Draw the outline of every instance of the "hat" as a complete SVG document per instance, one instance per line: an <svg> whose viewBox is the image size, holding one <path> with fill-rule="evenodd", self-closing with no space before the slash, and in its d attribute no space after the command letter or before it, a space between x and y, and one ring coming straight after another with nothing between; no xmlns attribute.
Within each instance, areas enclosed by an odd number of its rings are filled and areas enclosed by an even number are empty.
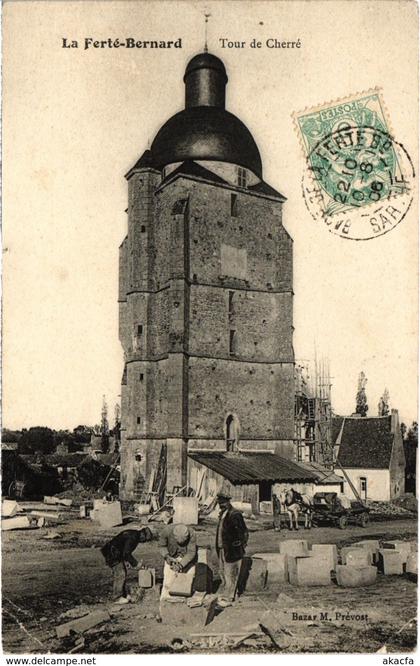
<svg viewBox="0 0 420 666"><path fill-rule="evenodd" d="M221 499L229 500L232 499L231 495L224 491L220 491L217 493L216 500L218 501Z"/></svg>
<svg viewBox="0 0 420 666"><path fill-rule="evenodd" d="M188 527L182 524L178 524L174 526L173 530L173 534L175 539L179 546L180 545L185 544L189 536L189 531Z"/></svg>

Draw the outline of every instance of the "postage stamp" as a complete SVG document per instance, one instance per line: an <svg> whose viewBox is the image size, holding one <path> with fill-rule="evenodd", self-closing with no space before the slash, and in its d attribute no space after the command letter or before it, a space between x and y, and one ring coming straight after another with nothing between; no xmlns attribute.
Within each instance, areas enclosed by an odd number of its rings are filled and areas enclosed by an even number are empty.
<svg viewBox="0 0 420 666"><path fill-rule="evenodd" d="M367 240L389 232L403 220L413 200L412 187L415 174L413 164L405 147L392 136L386 117L380 91L375 89L341 101L306 110L294 116L306 158L306 166L302 182L303 194L306 206L314 219L323 222L331 232L352 240Z"/></svg>

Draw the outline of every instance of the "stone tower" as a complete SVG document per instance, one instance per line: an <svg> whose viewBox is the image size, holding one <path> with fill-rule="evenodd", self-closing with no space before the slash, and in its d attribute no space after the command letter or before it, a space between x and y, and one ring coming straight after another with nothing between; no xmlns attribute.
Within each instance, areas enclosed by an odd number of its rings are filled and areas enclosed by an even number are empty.
<svg viewBox="0 0 420 666"><path fill-rule="evenodd" d="M282 224L283 196L263 181L260 153L250 132L240 120L225 109L226 70L220 59L206 52L190 60L185 73L186 109L172 116L159 131L151 146L128 172L128 234L120 247L119 332L126 360L122 380L121 497L136 499L149 487L149 480L158 463L162 444L167 446L167 491L185 484L189 450L272 451L293 458L294 412L294 367L292 307L292 240Z"/></svg>

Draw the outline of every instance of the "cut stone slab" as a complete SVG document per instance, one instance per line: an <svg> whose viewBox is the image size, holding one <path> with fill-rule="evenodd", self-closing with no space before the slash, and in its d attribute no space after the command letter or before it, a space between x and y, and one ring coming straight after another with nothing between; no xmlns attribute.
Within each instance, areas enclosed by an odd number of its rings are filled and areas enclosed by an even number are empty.
<svg viewBox="0 0 420 666"><path fill-rule="evenodd" d="M418 571L418 567L417 554L413 552L408 555L406 566L406 572L409 574L417 576Z"/></svg>
<svg viewBox="0 0 420 666"><path fill-rule="evenodd" d="M3 519L1 524L2 528L2 531L8 531L22 529L28 529L32 527L31 522L27 516L16 516L9 518Z"/></svg>
<svg viewBox="0 0 420 666"><path fill-rule="evenodd" d="M184 602L175 604L170 602L160 601L160 615L163 624L174 625L172 626L204 627L212 613L211 609L201 606L191 608Z"/></svg>
<svg viewBox="0 0 420 666"><path fill-rule="evenodd" d="M342 552L342 564L349 565L355 567L362 567L371 565L373 561L373 554L369 551L362 548L355 548L349 550L345 552L344 557Z"/></svg>
<svg viewBox="0 0 420 666"><path fill-rule="evenodd" d="M253 513L252 506L252 504L247 502L233 501L232 502L232 506L242 512L245 517L251 517Z"/></svg>
<svg viewBox="0 0 420 666"><path fill-rule="evenodd" d="M38 518L43 518L47 521L55 522L59 522L62 520L63 516L57 512L39 511L35 510L30 512L30 515L35 517Z"/></svg>
<svg viewBox="0 0 420 666"><path fill-rule="evenodd" d="M268 584L275 582L287 582L288 580L287 555L280 553L256 553L251 557L266 561L267 565L267 578Z"/></svg>
<svg viewBox="0 0 420 666"><path fill-rule="evenodd" d="M403 564L406 564L408 556L412 551L411 546L411 542L395 540L396 541L388 541L383 544L383 549L388 549L395 550L401 553L403 560Z"/></svg>
<svg viewBox="0 0 420 666"><path fill-rule="evenodd" d="M338 562L338 557L337 546L334 544L313 544L311 550L308 551L309 556L317 558L319 560L323 559L327 559L330 566L330 570L335 570L336 566Z"/></svg>
<svg viewBox="0 0 420 666"><path fill-rule="evenodd" d="M397 550L391 549L380 549L379 554L379 569L386 575L402 575L404 572L404 562L406 561L405 554Z"/></svg>
<svg viewBox="0 0 420 666"><path fill-rule="evenodd" d="M155 573L155 569L140 569L138 572L138 584L140 588L150 588L154 586L156 577Z"/></svg>
<svg viewBox="0 0 420 666"><path fill-rule="evenodd" d="M308 555L308 544L306 540L291 539L289 540L280 541L279 545L279 549L280 553L295 557Z"/></svg>
<svg viewBox="0 0 420 666"><path fill-rule="evenodd" d="M56 627L56 633L58 638L62 638L70 635L71 631L78 633L82 633L99 624L110 620L110 616L107 610L96 610L80 618L71 621Z"/></svg>
<svg viewBox="0 0 420 666"><path fill-rule="evenodd" d="M373 566L358 567L345 565L337 565L336 572L337 582L339 586L348 587L362 587L374 584L376 580L377 572L377 568Z"/></svg>
<svg viewBox="0 0 420 666"><path fill-rule="evenodd" d="M309 554L307 555L299 556L299 557L288 555L287 558L287 563L288 575L289 583L293 585L298 585L297 570L297 560L309 558Z"/></svg>
<svg viewBox="0 0 420 666"><path fill-rule="evenodd" d="M94 513L94 520L97 520L102 528L108 528L123 524L122 523L122 518L121 505L119 501L115 502L103 503L97 506L91 514Z"/></svg>
<svg viewBox="0 0 420 666"><path fill-rule="evenodd" d="M16 515L21 509L21 508L16 501L12 500L3 500L2 505L2 516L8 518L16 516Z"/></svg>
<svg viewBox="0 0 420 666"><path fill-rule="evenodd" d="M176 573L173 579L169 589L169 595L176 597L191 597L194 578L194 569L192 569L186 573Z"/></svg>
<svg viewBox="0 0 420 666"><path fill-rule="evenodd" d="M246 592L256 592L264 590L266 586L268 573L267 562L264 560L253 556L252 558L246 557L243 560L243 567L240 574L240 579L238 582L238 587L241 591L243 587Z"/></svg>
<svg viewBox="0 0 420 666"><path fill-rule="evenodd" d="M44 496L44 498L43 502L48 505L60 505L68 507L72 506L73 499L68 499L60 498L53 496Z"/></svg>
<svg viewBox="0 0 420 666"><path fill-rule="evenodd" d="M352 544L352 547L360 547L372 553L372 563L375 564L377 563L379 555L380 543L378 540L372 540L365 540Z"/></svg>
<svg viewBox="0 0 420 666"><path fill-rule="evenodd" d="M174 497L173 502L174 513L173 516L173 524L198 525L198 497Z"/></svg>
<svg viewBox="0 0 420 666"><path fill-rule="evenodd" d="M293 584L300 586L322 586L331 584L331 577L330 560L326 558L320 559L316 557L307 556L309 557L300 557L294 558L295 562L295 569L292 576Z"/></svg>

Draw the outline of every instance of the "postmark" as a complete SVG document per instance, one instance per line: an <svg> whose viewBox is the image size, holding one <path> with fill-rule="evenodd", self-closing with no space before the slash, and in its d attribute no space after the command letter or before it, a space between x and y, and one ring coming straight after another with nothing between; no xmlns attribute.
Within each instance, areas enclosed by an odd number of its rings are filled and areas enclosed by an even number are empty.
<svg viewBox="0 0 420 666"><path fill-rule="evenodd" d="M412 203L413 195L414 167L407 150L390 133L379 91L374 90L342 102L306 111L295 116L306 158L306 164L302 181L302 190L306 206L314 219L324 225L330 232L351 240L368 240L384 234L395 228L404 218Z"/></svg>

